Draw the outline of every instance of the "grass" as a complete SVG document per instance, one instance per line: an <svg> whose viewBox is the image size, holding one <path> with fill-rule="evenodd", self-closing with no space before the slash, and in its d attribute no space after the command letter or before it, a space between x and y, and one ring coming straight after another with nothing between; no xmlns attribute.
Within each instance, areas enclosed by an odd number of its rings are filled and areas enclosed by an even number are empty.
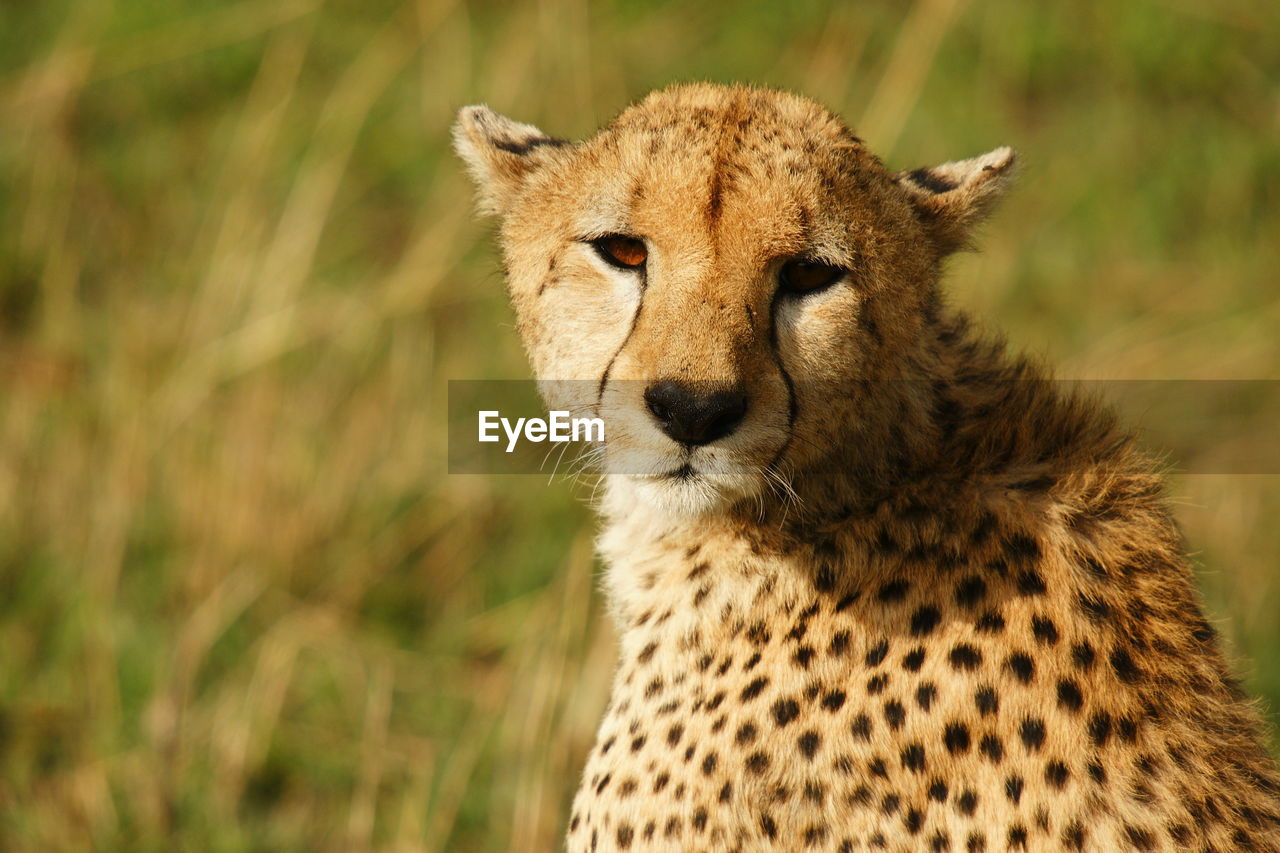
<svg viewBox="0 0 1280 853"><path fill-rule="evenodd" d="M1277 379L1280 246L1280 6L1262 2L1015 3L753 4L559 0L517 5L459 0L135 3L53 0L0 7L0 848L16 850L541 850L554 848L612 669L611 627L601 611L582 490L537 477L447 476L443 414L447 379L525 377L487 226L471 219L469 187L448 151L447 128L458 105L479 101L563 135L583 135L646 89L678 79L746 80L801 89L843 113L893 166L917 166L1013 143L1023 154L1022 186L985 232L982 253L957 258L949 276L953 299L1078 378ZM1280 478L1234 470L1176 477L1170 488L1200 570L1206 604L1275 722L1280 691Z"/></svg>

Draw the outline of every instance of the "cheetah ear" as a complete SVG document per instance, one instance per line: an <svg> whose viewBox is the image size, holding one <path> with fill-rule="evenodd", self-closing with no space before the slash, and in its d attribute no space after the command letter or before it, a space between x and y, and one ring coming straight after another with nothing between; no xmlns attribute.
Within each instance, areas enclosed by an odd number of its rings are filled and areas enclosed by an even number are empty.
<svg viewBox="0 0 1280 853"><path fill-rule="evenodd" d="M1015 153L1010 147L1001 147L974 158L898 173L895 178L899 185L908 192L923 221L933 237L940 254L945 255L965 246L972 230L991 210L1012 184L1015 170Z"/></svg>
<svg viewBox="0 0 1280 853"><path fill-rule="evenodd" d="M484 214L504 214L527 176L554 157L557 150L568 145L567 141L550 137L534 126L517 122L503 116L482 105L472 105L461 109L453 129L454 148L465 162L477 185L479 210Z"/></svg>

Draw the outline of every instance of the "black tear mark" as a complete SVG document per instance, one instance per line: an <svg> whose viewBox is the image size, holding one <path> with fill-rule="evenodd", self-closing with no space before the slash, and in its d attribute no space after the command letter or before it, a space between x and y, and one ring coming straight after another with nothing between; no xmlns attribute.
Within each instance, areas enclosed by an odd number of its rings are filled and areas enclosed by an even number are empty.
<svg viewBox="0 0 1280 853"><path fill-rule="evenodd" d="M636 329L644 303L644 298L647 292L647 272L643 265L640 269L640 296L627 333L623 340L608 362L599 382L595 412L598 416L602 404L603 396L609 377L617 357L625 349Z"/></svg>

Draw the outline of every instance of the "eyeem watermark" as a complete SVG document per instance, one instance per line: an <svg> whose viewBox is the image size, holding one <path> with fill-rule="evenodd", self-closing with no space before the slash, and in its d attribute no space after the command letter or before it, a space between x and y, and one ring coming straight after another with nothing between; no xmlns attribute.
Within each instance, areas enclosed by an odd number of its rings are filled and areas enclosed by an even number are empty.
<svg viewBox="0 0 1280 853"><path fill-rule="evenodd" d="M628 451L628 441L639 437L651 445L664 441L660 426L644 408L645 380L618 380L609 382L614 406L591 407L601 396L599 379L557 381L551 394L532 380L450 380L447 387L448 469L452 474L547 474L589 472L650 474L644 459ZM1280 380L1075 380L1056 383L1064 400L1077 395L1102 401L1118 412L1126 431L1166 467L1185 474L1280 475L1280 444L1275 438L1280 418ZM758 382L755 390L761 399L797 399L802 419L810 406L820 406L846 392L826 385L809 387L802 382L766 393ZM879 391L873 386L859 391L873 396ZM936 393L931 382L920 394ZM989 393L1001 393L994 379ZM754 429L749 417L743 430Z"/></svg>
<svg viewBox="0 0 1280 853"><path fill-rule="evenodd" d="M604 420L598 417L582 418L572 418L569 411L551 410L547 419L535 417L515 419L514 423L496 410L478 411L478 441L486 443L500 442L499 427L507 440L505 452L513 453L522 436L527 441L538 443L545 441L558 442L574 441L604 442Z"/></svg>

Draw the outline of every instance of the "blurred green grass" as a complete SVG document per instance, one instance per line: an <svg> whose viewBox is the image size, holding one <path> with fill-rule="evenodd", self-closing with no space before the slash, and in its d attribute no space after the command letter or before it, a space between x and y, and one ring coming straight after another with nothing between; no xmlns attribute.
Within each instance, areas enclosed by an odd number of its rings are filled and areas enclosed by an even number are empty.
<svg viewBox="0 0 1280 853"><path fill-rule="evenodd" d="M1015 3L689 4L562 0L517 5L459 0L135 3L57 2L0 5L0 840L3 850L552 850L613 666L610 629L597 597L584 489L535 477L447 476L443 411L446 379L527 376L498 273L490 226L472 221L469 188L448 151L447 128L458 105L481 101L560 135L583 135L645 90L679 79L743 80L800 89L842 112L893 167L917 166L1013 143L1023 155L1022 185L982 238L983 252L956 259L949 278L953 299L1076 378L1278 378L1280 304L1280 5L1264 2ZM1275 721L1280 683L1280 478L1226 474L1175 478L1171 490L1200 570L1207 605Z"/></svg>

